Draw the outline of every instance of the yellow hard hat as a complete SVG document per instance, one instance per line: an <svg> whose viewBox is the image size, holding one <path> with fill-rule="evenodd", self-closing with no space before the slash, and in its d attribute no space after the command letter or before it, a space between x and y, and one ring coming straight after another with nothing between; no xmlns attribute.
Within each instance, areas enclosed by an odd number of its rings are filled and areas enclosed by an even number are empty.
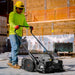
<svg viewBox="0 0 75 75"><path fill-rule="evenodd" d="M24 6L23 2L19 1L17 1L15 5L16 7L20 8L24 8Z"/></svg>

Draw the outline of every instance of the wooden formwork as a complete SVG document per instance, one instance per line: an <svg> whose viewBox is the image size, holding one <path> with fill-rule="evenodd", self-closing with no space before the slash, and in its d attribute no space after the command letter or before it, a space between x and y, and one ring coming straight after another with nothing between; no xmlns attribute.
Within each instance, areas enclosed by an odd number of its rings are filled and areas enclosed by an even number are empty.
<svg viewBox="0 0 75 75"><path fill-rule="evenodd" d="M47 0L47 9L51 9L58 8L67 7L67 0Z"/></svg>
<svg viewBox="0 0 75 75"><path fill-rule="evenodd" d="M59 8L66 7L68 6L68 2L70 7L71 6L75 6L75 0L46 0L46 8L49 9ZM13 0L13 1L15 5L16 1L21 1L25 4L26 2L26 10L29 10L27 11L32 10L43 10L45 5L45 0Z"/></svg>
<svg viewBox="0 0 75 75"><path fill-rule="evenodd" d="M44 0L26 0L26 11L35 10L44 10Z"/></svg>
<svg viewBox="0 0 75 75"><path fill-rule="evenodd" d="M69 19L71 20L65 19L67 20L58 20L48 21L44 21L32 22L28 22L29 25L34 27L33 33L36 35L53 35L51 34L56 35L70 34L74 34L75 32L75 19ZM26 35L26 30L24 27L23 32L23 36ZM29 29L27 33L29 37L30 34L31 36Z"/></svg>
<svg viewBox="0 0 75 75"><path fill-rule="evenodd" d="M25 10L27 15L26 18L27 20L29 25L34 27L33 33L36 35L43 35L41 36L46 35L55 35L70 34L75 34L75 0L46 0L46 4L45 1L45 0L19 0L23 2L25 6ZM29 30L26 30L24 27L23 29L23 36L27 35L29 36L31 35ZM15 5L16 1L19 1L17 0L13 0ZM40 21L42 22L39 22Z"/></svg>
<svg viewBox="0 0 75 75"><path fill-rule="evenodd" d="M32 20L30 20L34 22L35 21L41 21L52 20L56 20L67 19L71 19L75 18L75 6L71 6L73 7L69 7L59 8L54 9L40 10L36 10L31 12L32 19L31 17Z"/></svg>
<svg viewBox="0 0 75 75"><path fill-rule="evenodd" d="M25 7L25 11L27 14L27 16L26 17L28 22L34 21L38 21L51 20L65 19L70 18L75 18L75 9L74 11L75 7L75 0L45 0L47 1L43 0L13 0L13 1L15 5L16 1L22 1L24 3Z"/></svg>
<svg viewBox="0 0 75 75"><path fill-rule="evenodd" d="M70 34L75 34L75 19L67 19L63 20L59 20L45 21L41 21L33 22L29 22L27 23L31 26L33 26L34 30L33 28L33 33L36 35L43 35L41 36L46 35L57 35ZM25 35L31 36L30 30L28 29L27 31L26 28L23 28L23 36L27 36ZM9 23L8 25L8 32L9 30Z"/></svg>
<svg viewBox="0 0 75 75"><path fill-rule="evenodd" d="M75 0L69 0L70 2L70 6L75 6Z"/></svg>

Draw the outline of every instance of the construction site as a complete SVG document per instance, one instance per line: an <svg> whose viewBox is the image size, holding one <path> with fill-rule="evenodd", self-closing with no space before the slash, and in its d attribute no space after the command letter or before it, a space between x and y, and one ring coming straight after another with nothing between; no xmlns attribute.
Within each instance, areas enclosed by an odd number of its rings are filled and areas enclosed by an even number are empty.
<svg viewBox="0 0 75 75"><path fill-rule="evenodd" d="M9 57L9 55L11 51L11 47L9 35L10 24L9 23L9 15L11 11L13 11L15 5L17 1L22 1L24 5L25 10L24 13L23 13L28 24L28 25L33 27L33 33L36 37L43 45L45 48L42 47L36 39L35 39L30 31L30 29L26 29L24 26L22 32L23 32L22 35L23 44L26 45L27 48L25 48L29 51L25 50L21 43L19 50L18 56L19 62L20 67L22 62L22 58L26 57L28 55L28 51L31 53L36 55L34 56L37 56L37 54L42 54L46 52L46 48L50 54L54 55L54 57L58 59L63 61L64 70L66 71L62 72L50 73L44 74L47 75L47 74L54 75L75 75L75 0L0 0L0 75L37 75L43 75L42 73L36 72L29 72L22 69L14 69L8 66L7 64Z"/></svg>

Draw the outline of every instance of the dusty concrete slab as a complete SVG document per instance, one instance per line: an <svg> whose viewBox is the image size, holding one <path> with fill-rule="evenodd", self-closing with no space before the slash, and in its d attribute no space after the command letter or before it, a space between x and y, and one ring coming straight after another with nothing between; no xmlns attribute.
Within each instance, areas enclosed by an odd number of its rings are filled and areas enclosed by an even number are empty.
<svg viewBox="0 0 75 75"><path fill-rule="evenodd" d="M8 61L8 54L6 53L5 52L4 56L0 56L2 58L4 59L3 60L0 60L0 75L44 75L42 73L36 72L28 72L22 69L14 69L8 66L7 63ZM68 57L64 57L59 59L63 60L64 69L67 71L64 72L54 73L44 74L47 75L75 75L75 58ZM21 65L21 62L22 56L20 57L19 55L19 65ZM3 58L7 58L7 59L5 59ZM6 56L7 56L7 57L6 57Z"/></svg>

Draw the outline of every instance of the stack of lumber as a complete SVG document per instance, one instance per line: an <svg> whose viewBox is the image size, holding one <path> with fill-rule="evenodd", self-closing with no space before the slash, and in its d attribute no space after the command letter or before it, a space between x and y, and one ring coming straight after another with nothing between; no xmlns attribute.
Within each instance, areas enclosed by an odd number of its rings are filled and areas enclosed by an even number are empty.
<svg viewBox="0 0 75 75"><path fill-rule="evenodd" d="M4 52L5 48L6 50L6 45L7 33L7 18L2 16L0 16L0 53Z"/></svg>

